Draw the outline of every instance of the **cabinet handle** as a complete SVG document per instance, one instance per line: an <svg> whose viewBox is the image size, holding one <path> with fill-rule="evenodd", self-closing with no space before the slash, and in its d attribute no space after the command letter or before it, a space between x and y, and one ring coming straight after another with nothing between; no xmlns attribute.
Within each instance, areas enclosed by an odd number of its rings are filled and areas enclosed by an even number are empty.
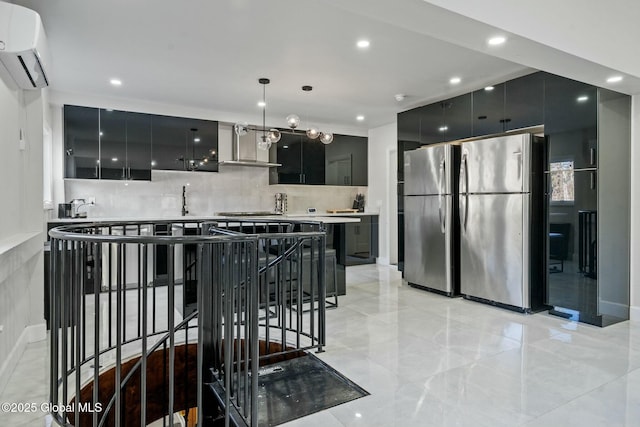
<svg viewBox="0 0 640 427"><path fill-rule="evenodd" d="M594 171L590 172L590 188L593 190L597 189L596 188L596 173L597 172Z"/></svg>
<svg viewBox="0 0 640 427"><path fill-rule="evenodd" d="M590 165L592 166L596 166L596 148L590 148Z"/></svg>

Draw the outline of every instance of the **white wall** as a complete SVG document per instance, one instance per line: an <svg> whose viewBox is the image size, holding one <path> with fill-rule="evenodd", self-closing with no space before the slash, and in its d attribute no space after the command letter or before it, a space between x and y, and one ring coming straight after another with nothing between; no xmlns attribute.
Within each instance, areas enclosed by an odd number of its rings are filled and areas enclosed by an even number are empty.
<svg viewBox="0 0 640 427"><path fill-rule="evenodd" d="M636 95L632 97L632 119L631 142L631 227L630 239L631 241L630 254L631 260L630 279L631 287L630 292L631 310L630 315L631 319L640 321L640 215L638 214L640 211L640 169L636 166L640 164L640 95Z"/></svg>
<svg viewBox="0 0 640 427"><path fill-rule="evenodd" d="M35 337L27 331L31 327L43 323L43 281L42 184L42 149L43 107L41 91L19 91L4 74L0 73L0 141L1 146L0 165L0 199L3 205L0 214L0 391L4 388L7 379L21 355L25 345ZM22 129L24 143L20 145L20 133Z"/></svg>
<svg viewBox="0 0 640 427"><path fill-rule="evenodd" d="M397 179L397 174L390 162L390 158L397 152L397 124L394 122L389 124L369 130L368 139L368 203L372 210L379 209L379 244L380 256L377 261L382 264L397 263L397 191L396 187Z"/></svg>

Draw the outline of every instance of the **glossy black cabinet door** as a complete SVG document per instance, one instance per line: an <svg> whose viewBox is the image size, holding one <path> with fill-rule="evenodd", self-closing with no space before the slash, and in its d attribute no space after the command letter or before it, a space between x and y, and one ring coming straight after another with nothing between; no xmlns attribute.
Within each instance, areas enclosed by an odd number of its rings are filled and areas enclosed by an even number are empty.
<svg viewBox="0 0 640 427"><path fill-rule="evenodd" d="M272 150L276 150L277 155L276 160L283 166L277 167L278 179L275 183L286 184L299 184L303 183L302 159L302 136L299 134L294 135L282 133L280 141L274 146L272 146Z"/></svg>
<svg viewBox="0 0 640 427"><path fill-rule="evenodd" d="M549 161L571 161L576 169L597 167L597 161L597 88L590 85L561 77L548 74L545 77L545 100L544 104L545 128L545 134L549 141Z"/></svg>
<svg viewBox="0 0 640 427"><path fill-rule="evenodd" d="M480 136L501 133L506 130L505 113L505 83L485 87L472 93L472 136Z"/></svg>
<svg viewBox="0 0 640 427"><path fill-rule="evenodd" d="M544 124L544 73L538 72L505 82L505 130L511 130L534 126L538 126Z"/></svg>
<svg viewBox="0 0 640 427"><path fill-rule="evenodd" d="M443 142L445 137L446 126L444 116L444 109L442 103L436 103L417 108L420 119L420 144L425 145L436 143Z"/></svg>
<svg viewBox="0 0 640 427"><path fill-rule="evenodd" d="M218 147L218 122L203 120L166 116L152 115L152 157L151 162L153 169L169 170L217 171Z"/></svg>
<svg viewBox="0 0 640 427"><path fill-rule="evenodd" d="M100 147L99 124L99 111L95 108L65 105L63 110L64 118L64 163L65 167L64 178L100 179Z"/></svg>
<svg viewBox="0 0 640 427"><path fill-rule="evenodd" d="M129 179L136 180L150 180L151 176L152 160L151 156L152 144L152 116L148 114L138 113L128 113L126 119L126 171Z"/></svg>
<svg viewBox="0 0 640 427"><path fill-rule="evenodd" d="M217 171L218 145L218 122L213 121L166 116L64 105L65 178L79 178L129 180L151 180L151 169L178 170Z"/></svg>
<svg viewBox="0 0 640 427"><path fill-rule="evenodd" d="M218 122L214 121L182 118L184 128L188 127L189 131L185 149L187 158L187 170L214 172L218 171L217 159L218 141Z"/></svg>
<svg viewBox="0 0 640 427"><path fill-rule="evenodd" d="M302 157L303 183L306 184L320 185L325 183L325 145L318 140L308 140L305 135L302 139ZM335 139L332 144L336 144Z"/></svg>
<svg viewBox="0 0 640 427"><path fill-rule="evenodd" d="M347 135L334 135L334 142L325 146L325 178L324 183L327 185L347 185L366 186L368 178L367 175L368 168L367 161L368 153L367 138Z"/></svg>
<svg viewBox="0 0 640 427"><path fill-rule="evenodd" d="M277 172L270 172L270 184L298 184L321 185L367 185L367 138L345 135L334 134L333 143L326 145L317 140L311 140L302 132L293 134L283 132L281 139L276 145L272 146L270 153L270 161L282 164L277 168Z"/></svg>
<svg viewBox="0 0 640 427"><path fill-rule="evenodd" d="M100 123L100 159L101 179L110 179L115 180L128 179L127 170L127 113L119 111L99 109Z"/></svg>
<svg viewBox="0 0 640 427"><path fill-rule="evenodd" d="M397 133L398 137L397 152L397 179L399 182L403 182L404 170L404 151L411 150L420 147L420 132L421 120L420 109L416 108L398 114L397 119Z"/></svg>
<svg viewBox="0 0 640 427"><path fill-rule="evenodd" d="M443 126L438 130L442 133L444 141L454 141L472 136L472 94L470 93L446 100L441 103L443 111Z"/></svg>

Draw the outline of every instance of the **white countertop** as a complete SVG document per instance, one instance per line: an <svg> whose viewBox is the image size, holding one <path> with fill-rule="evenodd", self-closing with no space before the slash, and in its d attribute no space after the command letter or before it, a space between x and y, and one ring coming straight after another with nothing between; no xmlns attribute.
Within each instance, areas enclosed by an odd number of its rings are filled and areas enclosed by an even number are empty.
<svg viewBox="0 0 640 427"><path fill-rule="evenodd" d="M76 218L52 219L47 222L76 224L81 223L111 222L130 221L146 221L150 222L157 221L173 221L177 222L184 221L196 221L219 220L223 219L230 220L236 219L251 220L270 219L268 220L278 219L298 221L315 221L327 224L346 223L356 223L361 221L357 216L368 215L378 215L365 213L355 214L310 214L303 213L299 214L276 215L254 216L248 216L244 217L238 216L188 216L166 217L158 217L144 218L146 217L132 218L115 217L107 218Z"/></svg>

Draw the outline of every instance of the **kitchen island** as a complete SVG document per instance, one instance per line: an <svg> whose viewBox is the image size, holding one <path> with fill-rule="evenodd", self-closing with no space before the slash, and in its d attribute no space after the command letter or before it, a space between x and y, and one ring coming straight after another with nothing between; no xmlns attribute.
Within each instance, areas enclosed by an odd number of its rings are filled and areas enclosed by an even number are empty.
<svg viewBox="0 0 640 427"><path fill-rule="evenodd" d="M209 216L188 216L145 218L75 218L55 219L48 221L47 230L60 226L83 223L89 223L98 225L116 222L129 221L156 223L155 227L163 227L162 231L155 229L155 234L165 233L169 235L183 234L188 235L201 233L195 221L227 221L240 220L258 223L262 220L271 222L275 220L294 221L311 224L320 224L320 228L327 233L326 243L327 247L327 294L333 296L346 295L344 251L346 234L342 231L345 224L357 224L362 220L358 217L351 215L324 215L290 214L288 215L232 216L213 215ZM177 278L186 285L184 289L185 310L194 305L196 292L195 283L196 276L195 271L192 267L196 252L189 254L185 253L182 258L184 265L176 265L176 272L180 272ZM158 245L154 248L154 261L152 282L156 285L166 284L166 278L168 273L167 258L168 250L166 246ZM87 265L86 274L91 275L98 266L93 258L89 258L85 261ZM48 295L47 287L49 263L47 258L45 264L45 300ZM130 256L127 262L135 262L136 257ZM136 270L131 266L130 271ZM185 245L186 252L189 245Z"/></svg>

